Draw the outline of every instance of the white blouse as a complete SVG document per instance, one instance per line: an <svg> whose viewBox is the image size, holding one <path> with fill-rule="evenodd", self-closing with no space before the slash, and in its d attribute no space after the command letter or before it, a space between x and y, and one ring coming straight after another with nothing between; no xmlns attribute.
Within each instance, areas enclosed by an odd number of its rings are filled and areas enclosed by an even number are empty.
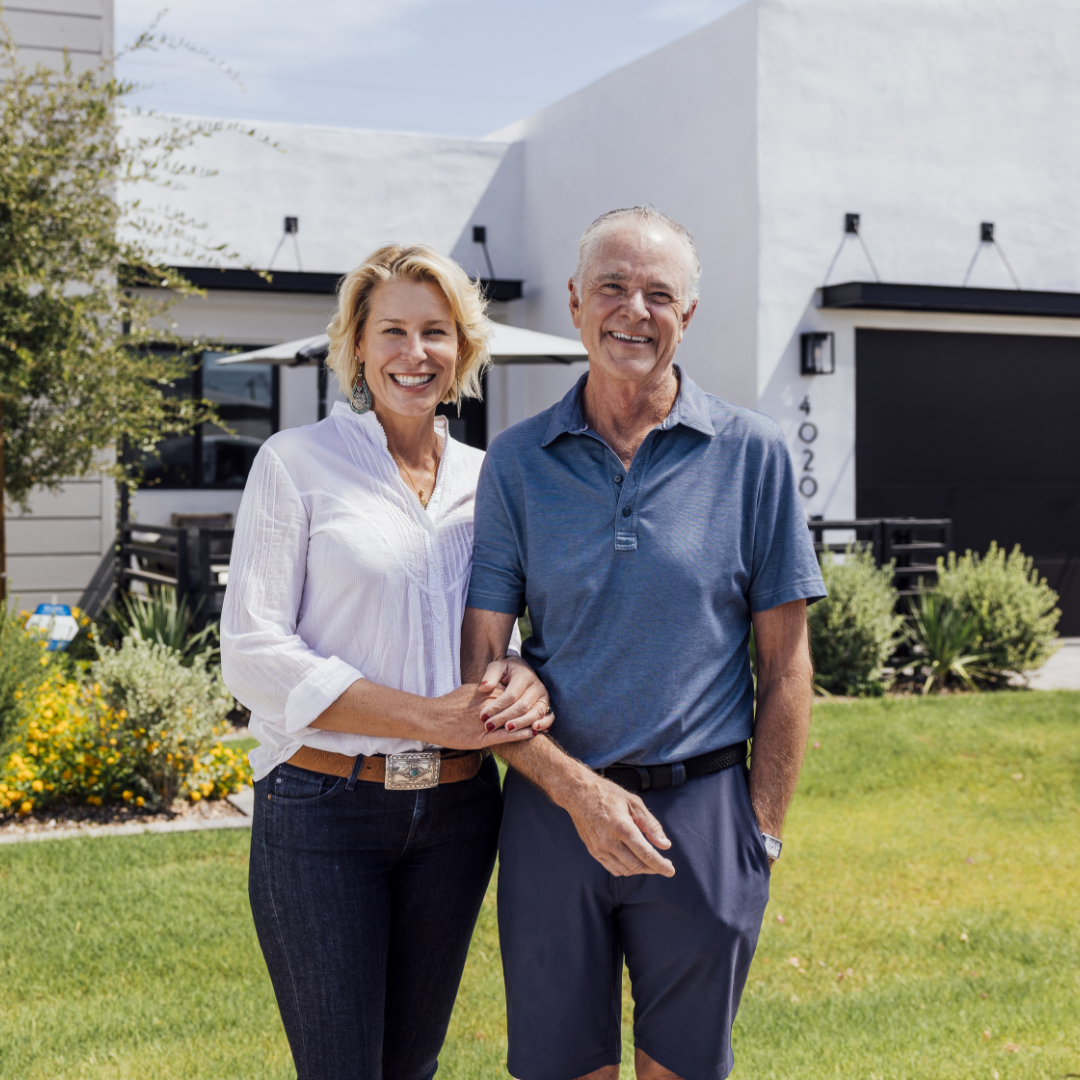
<svg viewBox="0 0 1080 1080"><path fill-rule="evenodd" d="M436 485L426 511L400 476L375 413L355 415L344 402L336 402L330 417L315 425L278 432L261 447L248 478L237 521L221 623L222 670L228 689L251 711L250 730L261 744L249 754L257 780L305 745L353 756L431 748L418 741L326 731L308 726L358 678L426 697L445 695L459 685L460 632L472 560L474 495L484 453L450 438L444 418L435 420L443 449Z"/></svg>

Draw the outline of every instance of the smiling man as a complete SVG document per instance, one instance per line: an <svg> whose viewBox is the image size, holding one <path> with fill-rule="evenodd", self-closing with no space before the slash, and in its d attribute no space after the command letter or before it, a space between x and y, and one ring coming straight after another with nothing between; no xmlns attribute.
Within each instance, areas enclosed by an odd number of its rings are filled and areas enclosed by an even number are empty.
<svg viewBox="0 0 1080 1080"><path fill-rule="evenodd" d="M732 1070L731 1029L758 935L784 818L801 766L810 715L812 674L806 631L806 604L826 593L795 489L792 465L779 427L768 418L705 394L673 361L696 308L700 264L689 231L649 206L609 212L584 231L569 306L589 355L589 371L558 405L502 433L489 449L477 492L474 560L462 640L462 680L472 681L507 648L515 618L528 605L533 631L522 651L547 686L556 718L553 735L497 750L509 764L500 847L499 914L509 1021L509 1071L520 1080L617 1080L620 1054L620 982L624 955L632 982L637 1076L642 1079L720 1080ZM757 649L757 697L747 648L752 625ZM747 740L753 735L753 758L747 771Z"/></svg>

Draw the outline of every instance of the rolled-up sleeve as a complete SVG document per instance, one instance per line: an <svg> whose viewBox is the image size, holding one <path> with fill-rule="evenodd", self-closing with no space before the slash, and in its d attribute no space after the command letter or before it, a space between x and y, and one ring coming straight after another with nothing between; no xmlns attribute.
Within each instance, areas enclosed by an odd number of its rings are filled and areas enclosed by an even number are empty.
<svg viewBox="0 0 1080 1080"><path fill-rule="evenodd" d="M473 561L466 605L478 609L520 616L525 608L525 578L520 548L505 498L492 463L498 448L493 448L488 454L480 473L476 496Z"/></svg>
<svg viewBox="0 0 1080 1080"><path fill-rule="evenodd" d="M295 484L272 447L264 446L257 455L248 479L237 520L221 622L222 671L227 686L237 699L281 732L294 738L301 736L315 719L363 675L353 667L336 656L323 656L312 650L296 632L305 583L309 535L309 513Z"/></svg>

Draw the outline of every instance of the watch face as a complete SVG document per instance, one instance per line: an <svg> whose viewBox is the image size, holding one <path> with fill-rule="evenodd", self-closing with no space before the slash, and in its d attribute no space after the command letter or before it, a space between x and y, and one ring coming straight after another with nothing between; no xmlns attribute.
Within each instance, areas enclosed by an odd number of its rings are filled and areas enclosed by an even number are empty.
<svg viewBox="0 0 1080 1080"><path fill-rule="evenodd" d="M780 855L782 844L777 838L771 836L763 835L763 838L767 854L772 859L777 859Z"/></svg>

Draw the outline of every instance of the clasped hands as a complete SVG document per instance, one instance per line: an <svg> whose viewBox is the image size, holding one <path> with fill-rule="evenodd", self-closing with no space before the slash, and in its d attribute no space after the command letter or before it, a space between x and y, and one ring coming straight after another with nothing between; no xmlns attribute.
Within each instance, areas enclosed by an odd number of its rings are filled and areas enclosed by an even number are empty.
<svg viewBox="0 0 1080 1080"><path fill-rule="evenodd" d="M528 740L549 729L554 719L546 688L529 666L518 657L511 656L489 663L480 684L465 684L449 694L437 699L441 724L446 724L446 733L440 740L442 745L456 749L477 749Z"/></svg>

